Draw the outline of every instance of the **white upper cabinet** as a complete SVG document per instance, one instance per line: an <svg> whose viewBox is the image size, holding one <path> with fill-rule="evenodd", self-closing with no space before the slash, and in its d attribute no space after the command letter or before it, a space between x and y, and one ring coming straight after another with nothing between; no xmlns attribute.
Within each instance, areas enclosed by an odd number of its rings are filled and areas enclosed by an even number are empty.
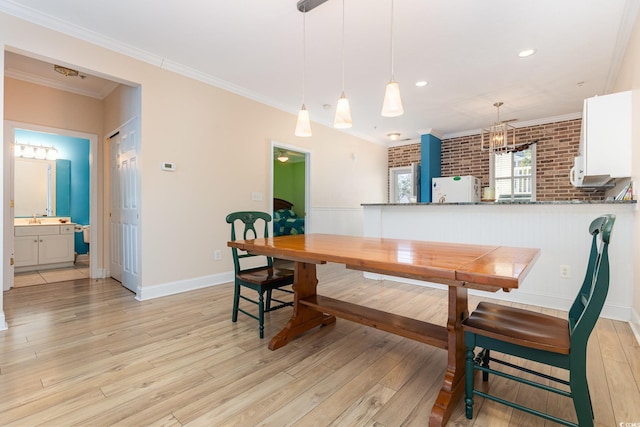
<svg viewBox="0 0 640 427"><path fill-rule="evenodd" d="M614 178L631 177L631 140L632 102L631 91L617 93L585 99L583 118L583 130L580 150L584 159L585 175L608 175Z"/></svg>

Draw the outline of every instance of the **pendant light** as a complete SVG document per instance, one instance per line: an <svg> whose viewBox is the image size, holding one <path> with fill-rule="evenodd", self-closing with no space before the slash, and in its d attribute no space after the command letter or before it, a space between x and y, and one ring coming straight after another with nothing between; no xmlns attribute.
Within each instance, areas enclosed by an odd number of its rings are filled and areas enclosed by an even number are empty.
<svg viewBox="0 0 640 427"><path fill-rule="evenodd" d="M394 0L391 0L391 44L390 54L391 60L390 59L391 67L391 77L389 82L386 86L385 95L381 115L385 117L394 117L402 115L404 112L398 83L394 80L394 53L393 32L394 10Z"/></svg>
<svg viewBox="0 0 640 427"><path fill-rule="evenodd" d="M309 114L305 105L305 79L306 57L306 11L302 9L303 17L303 58L302 89L302 95L303 101L302 106L299 112L295 130L295 136L304 137L312 136Z"/></svg>
<svg viewBox="0 0 640 427"><path fill-rule="evenodd" d="M352 127L352 122L349 103L344 91L345 81L345 15L345 11L344 0L342 2L342 93L338 101L334 121L334 127L343 129Z"/></svg>

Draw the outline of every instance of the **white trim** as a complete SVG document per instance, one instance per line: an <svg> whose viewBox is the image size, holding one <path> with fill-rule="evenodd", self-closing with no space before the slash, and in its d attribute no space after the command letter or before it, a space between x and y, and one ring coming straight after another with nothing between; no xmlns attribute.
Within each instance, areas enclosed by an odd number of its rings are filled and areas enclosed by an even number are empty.
<svg viewBox="0 0 640 427"><path fill-rule="evenodd" d="M185 292L233 282L235 274L231 271L221 273L182 280L154 285L146 285L143 287L138 286L135 299L141 301L173 295Z"/></svg>
<svg viewBox="0 0 640 427"><path fill-rule="evenodd" d="M310 184L311 176L311 156L312 152L308 149L303 148L293 145L282 143L275 140L271 140L270 171L270 188L269 211L273 210L274 186L274 162L276 159L274 152L276 148L280 148L301 153L305 155L305 205L304 209L305 215L305 232L309 233L312 228L313 219L311 213L311 188ZM273 236L272 223L270 229L271 236Z"/></svg>
<svg viewBox="0 0 640 427"><path fill-rule="evenodd" d="M0 308L0 331L6 330L8 329L8 325L6 322L5 316L3 311Z"/></svg>
<svg viewBox="0 0 640 427"><path fill-rule="evenodd" d="M640 344L640 317L637 312L633 309L631 309L629 324L635 337L638 344Z"/></svg>

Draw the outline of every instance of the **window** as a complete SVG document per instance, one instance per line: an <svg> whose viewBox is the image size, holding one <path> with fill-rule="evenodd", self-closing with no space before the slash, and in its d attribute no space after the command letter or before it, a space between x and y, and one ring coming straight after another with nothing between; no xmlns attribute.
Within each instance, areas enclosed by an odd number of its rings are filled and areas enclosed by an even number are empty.
<svg viewBox="0 0 640 427"><path fill-rule="evenodd" d="M524 200L531 201L535 200L535 144L521 151L502 153L495 153L491 155L491 181L495 189L496 201L511 201Z"/></svg>
<svg viewBox="0 0 640 427"><path fill-rule="evenodd" d="M416 196L414 186L415 167L411 166L404 167L398 167L390 168L389 173L389 203L408 203L416 201Z"/></svg>

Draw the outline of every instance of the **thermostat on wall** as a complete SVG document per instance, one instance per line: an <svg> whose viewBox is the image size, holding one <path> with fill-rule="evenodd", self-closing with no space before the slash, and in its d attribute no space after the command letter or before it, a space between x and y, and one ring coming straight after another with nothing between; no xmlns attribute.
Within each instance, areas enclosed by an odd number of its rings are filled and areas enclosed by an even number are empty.
<svg viewBox="0 0 640 427"><path fill-rule="evenodd" d="M176 170L176 166L175 163L171 162L164 162L162 163L161 164L161 169L167 171L174 171Z"/></svg>

